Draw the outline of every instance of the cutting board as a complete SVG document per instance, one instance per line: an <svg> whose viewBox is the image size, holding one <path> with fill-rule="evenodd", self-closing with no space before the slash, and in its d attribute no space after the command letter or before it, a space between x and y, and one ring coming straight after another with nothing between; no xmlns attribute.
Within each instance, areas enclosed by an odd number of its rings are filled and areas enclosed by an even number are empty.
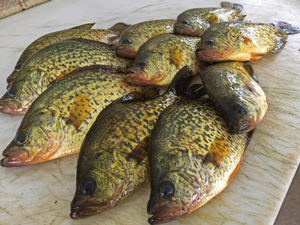
<svg viewBox="0 0 300 225"><path fill-rule="evenodd" d="M300 149L299 129L300 119L299 113L300 85L300 35L289 35L287 45L280 51L263 59L253 66L260 82L269 100L269 108L265 117L256 130L253 138L245 153L243 162L239 171L231 183L222 193L207 204L191 214L169 223L174 225L185 224L218 225L231 224L247 224L264 225L273 224L291 182L299 161ZM122 202L113 209L91 217L75 221L69 218L70 205L75 189L75 174L77 155L75 155L45 163L17 168L0 168L0 224L50 224L54 225L63 224L102 224L116 225L123 224L147 224L146 204L149 198L150 189L148 184ZM46 33L69 28L86 23L96 22L95 28L107 28L120 21L132 24L146 20L165 19L174 19L184 10L197 7L219 7L220 1L193 0L189 1L169 0L153 0L147 3L138 0L126 1L117 0L108 2L93 0L84 1L78 0L53 0L44 4L0 20L0 95L4 94L6 90L6 78L12 71L18 58L26 47L33 41ZM247 14L246 21L270 23L277 21L286 21L300 27L299 16L300 5L298 0L283 1L277 0L247 0L238 2L244 5L243 14ZM4 149L14 137L23 116L0 114L0 151Z"/></svg>

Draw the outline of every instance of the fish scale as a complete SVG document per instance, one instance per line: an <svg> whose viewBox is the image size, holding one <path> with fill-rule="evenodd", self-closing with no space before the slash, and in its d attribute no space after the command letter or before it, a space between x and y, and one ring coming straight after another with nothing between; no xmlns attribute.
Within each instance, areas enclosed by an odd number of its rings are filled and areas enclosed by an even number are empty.
<svg viewBox="0 0 300 225"><path fill-rule="evenodd" d="M28 60L25 63L20 70L17 76L11 85L9 90L14 89L19 90L17 95L13 96L9 96L9 91L1 98L0 103L1 107L0 112L17 113L25 113L28 106L43 92L50 86L62 77L76 69L87 66L96 65L104 65L116 68L123 72L125 71L128 66L132 64L132 60L117 56L116 52L107 49L105 44L92 43L79 41L66 41L62 42L56 43L42 49L35 54ZM27 93L27 89L31 89L31 93ZM7 108L11 110L7 112Z"/></svg>
<svg viewBox="0 0 300 225"><path fill-rule="evenodd" d="M132 91L141 91L142 87L127 84L123 82L124 74L92 71L84 71L71 74L62 79L53 85L38 97L26 114L17 132L16 136L25 131L29 136L28 142L24 143L23 145L17 144L14 139L6 149L4 155L9 154L4 158L5 164L2 162L2 166L18 166L41 162L52 159L58 158L63 156L77 153L86 134L96 117L104 107L114 100ZM51 144L44 140L44 135L58 139L60 147L56 149L50 149L54 152L51 157L46 159L42 156L39 156L40 152ZM15 146L26 149L29 152L27 160L22 160L18 163L13 161L12 156L18 157L14 151ZM39 131L40 127L47 133L42 135ZM48 113L54 113L50 118L46 116ZM60 133L64 134L63 138L58 137ZM79 106L74 107L75 104Z"/></svg>
<svg viewBox="0 0 300 225"><path fill-rule="evenodd" d="M189 213L208 202L212 198L222 191L229 183L237 169L249 139L247 134L232 135L227 133L226 124L214 105L208 100L203 99L198 101L183 101L176 103L165 110L156 124L149 141L149 154L151 194L148 206L148 213L154 216L148 220L150 224L168 222L178 217ZM172 196L167 196L161 195L161 190L164 190L166 182L171 182L167 190L174 187Z"/></svg>
<svg viewBox="0 0 300 225"><path fill-rule="evenodd" d="M192 78L192 72L186 72L187 68L179 72L165 94L157 98L145 101L135 93L135 97L133 101L122 101L118 100L110 105L101 112L87 134L80 150L78 161L76 187L75 195L71 204L71 218L76 219L81 217L98 213L113 207L120 201L128 196L148 180L148 163L147 150L148 140L155 123L162 112L166 108L182 98L188 85ZM85 191L93 190L92 194Z"/></svg>

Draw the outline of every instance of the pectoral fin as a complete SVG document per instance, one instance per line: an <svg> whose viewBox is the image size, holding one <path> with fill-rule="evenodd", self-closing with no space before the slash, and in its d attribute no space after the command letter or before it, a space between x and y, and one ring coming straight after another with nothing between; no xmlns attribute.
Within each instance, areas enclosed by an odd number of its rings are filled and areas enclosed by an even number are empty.
<svg viewBox="0 0 300 225"><path fill-rule="evenodd" d="M138 164L144 160L148 155L147 151L149 139L149 137L147 137L141 141L140 144L139 144L128 154L127 159L128 160L132 159L136 160Z"/></svg>
<svg viewBox="0 0 300 225"><path fill-rule="evenodd" d="M77 131L81 125L86 119L89 116L92 109L91 105L90 107L88 96L85 94L79 94L74 100L73 104L71 108L70 115L68 119L67 123L72 123L74 126Z"/></svg>
<svg viewBox="0 0 300 225"><path fill-rule="evenodd" d="M245 70L246 70L251 77L259 84L257 77L251 65L244 65Z"/></svg>
<svg viewBox="0 0 300 225"><path fill-rule="evenodd" d="M180 65L183 60L183 54L181 50L180 52L180 47L178 46L174 46L174 47L170 49L169 54L169 56L171 64L175 65L176 68Z"/></svg>
<svg viewBox="0 0 300 225"><path fill-rule="evenodd" d="M207 19L208 23L211 25L219 22L219 20L217 16L215 15L213 15Z"/></svg>

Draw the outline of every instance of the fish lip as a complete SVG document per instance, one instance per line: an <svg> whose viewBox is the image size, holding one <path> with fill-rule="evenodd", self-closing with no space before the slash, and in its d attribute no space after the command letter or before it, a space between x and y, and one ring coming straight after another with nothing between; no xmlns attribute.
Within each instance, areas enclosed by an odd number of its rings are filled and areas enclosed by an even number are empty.
<svg viewBox="0 0 300 225"><path fill-rule="evenodd" d="M73 219L77 219L86 217L97 214L110 208L112 207L108 204L109 205L103 205L105 204L95 201L90 201L88 200L83 203L78 205L72 206L71 204L71 208L70 217Z"/></svg>
<svg viewBox="0 0 300 225"><path fill-rule="evenodd" d="M213 49L206 48L202 47L198 47L200 48L197 48L196 52L196 56L198 60L202 61L209 62L215 58L214 56L216 53L217 52Z"/></svg>
<svg viewBox="0 0 300 225"><path fill-rule="evenodd" d="M25 107L21 108L19 106L17 102L13 100L9 99L8 100L0 99L0 111L1 113L14 114L25 114L26 112L29 107L29 105Z"/></svg>
<svg viewBox="0 0 300 225"><path fill-rule="evenodd" d="M29 157L29 153L25 148L19 147L9 147L9 146L3 151L2 155L5 157L1 160L1 166L4 167L16 167L26 165L26 159L27 161Z"/></svg>
<svg viewBox="0 0 300 225"><path fill-rule="evenodd" d="M151 224L157 224L169 222L182 215L186 214L186 212L182 211L177 207L172 207L172 209L170 210L166 210L159 208L151 211L149 212L148 210L148 214L152 214L153 216L148 219L148 223ZM176 212L174 213L173 209L176 209Z"/></svg>
<svg viewBox="0 0 300 225"><path fill-rule="evenodd" d="M149 79L146 77L144 72L140 71L135 71L131 69L128 69L124 78L124 79L126 82L138 85L144 85L151 84L151 80L147 80Z"/></svg>
<svg viewBox="0 0 300 225"><path fill-rule="evenodd" d="M134 48L129 46L119 45L117 49L117 53L122 56L128 58L135 58L137 54L137 52Z"/></svg>

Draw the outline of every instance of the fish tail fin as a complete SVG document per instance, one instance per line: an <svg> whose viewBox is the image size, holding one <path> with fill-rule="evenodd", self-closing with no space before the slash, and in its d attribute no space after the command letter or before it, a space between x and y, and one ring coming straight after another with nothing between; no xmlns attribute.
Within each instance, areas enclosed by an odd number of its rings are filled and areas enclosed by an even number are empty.
<svg viewBox="0 0 300 225"><path fill-rule="evenodd" d="M179 70L179 71L175 76L172 81L167 90L166 93L175 93L177 96L184 97L186 96L186 91L193 77L193 73L190 67L186 66Z"/></svg>
<svg viewBox="0 0 300 225"><path fill-rule="evenodd" d="M247 16L245 15L236 15L237 19L237 21L243 21L243 19Z"/></svg>
<svg viewBox="0 0 300 225"><path fill-rule="evenodd" d="M282 29L278 29L275 24L275 29L276 27L277 31L275 34L276 38L276 43L277 41L275 48L269 52L267 53L270 54L271 54L278 51L280 49L286 44L287 40L288 34L296 34L294 33L287 33L287 32L284 28ZM299 33L300 31L300 29L298 28L296 29L299 29ZM295 28L297 27L293 27ZM291 32L290 30L289 32Z"/></svg>
<svg viewBox="0 0 300 225"><path fill-rule="evenodd" d="M131 25L123 23L124 22L121 22L117 23L111 27L107 29L113 31L114 31L120 34L122 34L127 28L131 26Z"/></svg>
<svg viewBox="0 0 300 225"><path fill-rule="evenodd" d="M286 22L280 21L276 23L272 23L271 25L272 25L277 29L281 31L283 31L287 34L293 34L300 33L300 28L292 26L292 25Z"/></svg>
<svg viewBox="0 0 300 225"><path fill-rule="evenodd" d="M240 4L228 2L221 2L221 7L223 8L227 8L232 9L238 12L239 13L243 10L243 6Z"/></svg>

